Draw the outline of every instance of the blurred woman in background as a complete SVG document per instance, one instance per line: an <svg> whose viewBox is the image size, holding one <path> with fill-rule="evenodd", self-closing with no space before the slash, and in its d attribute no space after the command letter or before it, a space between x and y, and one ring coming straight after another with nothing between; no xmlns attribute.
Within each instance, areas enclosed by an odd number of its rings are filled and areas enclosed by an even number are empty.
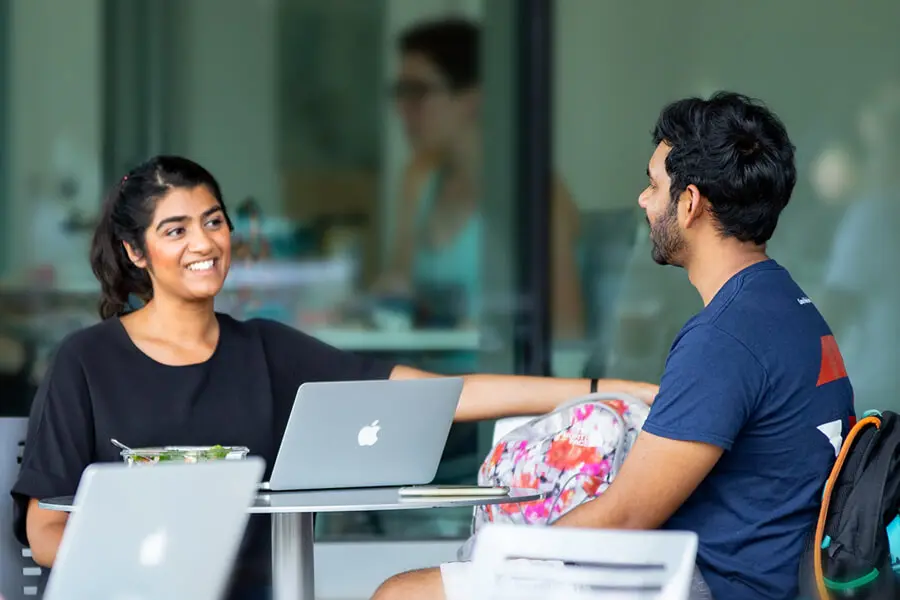
<svg viewBox="0 0 900 600"><path fill-rule="evenodd" d="M481 122L480 31L478 25L463 19L447 19L414 25L399 37L400 67L393 93L413 155L403 174L402 199L398 214L397 234L388 277L395 289L410 289L445 303L450 297L463 322L476 320L482 297L482 274L480 268L485 227L481 206L484 184ZM564 185L556 178L553 183L552 211L551 304L555 337L578 337L583 334L583 301L575 250L579 236L577 209Z"/></svg>

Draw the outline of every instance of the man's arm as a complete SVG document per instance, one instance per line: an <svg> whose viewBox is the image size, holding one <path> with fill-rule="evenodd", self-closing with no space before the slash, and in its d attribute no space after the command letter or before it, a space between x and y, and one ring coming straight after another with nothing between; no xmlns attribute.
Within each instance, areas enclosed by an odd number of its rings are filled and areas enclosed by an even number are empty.
<svg viewBox="0 0 900 600"><path fill-rule="evenodd" d="M567 400L588 394L590 390L590 380L504 375L466 375L463 390L456 415L456 421L471 421L493 419L511 416L546 414ZM655 384L613 379L600 379L597 388L597 392L621 392L634 396L650 404L659 388ZM443 376L410 367L399 365L392 370L391 379L417 379Z"/></svg>
<svg viewBox="0 0 900 600"><path fill-rule="evenodd" d="M601 496L574 509L556 522L559 526L588 527L611 529L650 529L660 527L675 513L708 475L726 450L730 450L753 411L765 383L765 371L747 347L728 333L712 325L700 325L692 328L678 338L667 362L658 395L640 434L611 485Z"/></svg>
<svg viewBox="0 0 900 600"><path fill-rule="evenodd" d="M605 529L655 529L664 524L690 496L709 473L723 454L722 448L707 443L672 440L645 432L641 432L616 478L604 494L574 509L553 524L564 527L587 527Z"/></svg>

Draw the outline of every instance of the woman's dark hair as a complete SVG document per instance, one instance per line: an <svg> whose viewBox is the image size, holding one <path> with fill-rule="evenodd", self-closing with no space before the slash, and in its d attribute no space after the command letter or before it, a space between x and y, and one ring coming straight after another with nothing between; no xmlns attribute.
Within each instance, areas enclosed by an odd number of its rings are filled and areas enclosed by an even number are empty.
<svg viewBox="0 0 900 600"><path fill-rule="evenodd" d="M100 219L94 234L90 254L92 271L101 284L100 317L105 319L126 313L131 294L146 302L153 297L152 285L147 271L135 265L129 257L123 243L127 243L142 256L146 251L146 231L151 225L157 202L172 189L181 188L192 189L204 185L221 205L229 230L232 225L225 208L219 184L210 172L190 159L174 156L156 156L131 170L114 186L105 199Z"/></svg>
<svg viewBox="0 0 900 600"><path fill-rule="evenodd" d="M452 89L462 90L476 86L480 83L480 30L478 25L471 21L460 18L449 18L417 24L404 31L399 37L399 48L402 54L421 53L436 65L446 77Z"/></svg>
<svg viewBox="0 0 900 600"><path fill-rule="evenodd" d="M788 204L796 182L795 149L781 120L761 103L746 96L731 92L718 92L709 99L689 98L671 103L662 110L653 132L654 145L663 142L672 147L665 161L666 170L671 179L670 189L673 201L692 183L708 200L723 235L759 245L766 243L774 233L781 212Z"/></svg>

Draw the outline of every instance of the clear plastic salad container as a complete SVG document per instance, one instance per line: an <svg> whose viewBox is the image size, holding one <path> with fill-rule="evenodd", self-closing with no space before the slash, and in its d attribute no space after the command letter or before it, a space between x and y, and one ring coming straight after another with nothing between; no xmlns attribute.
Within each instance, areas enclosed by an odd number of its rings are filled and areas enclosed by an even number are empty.
<svg viewBox="0 0 900 600"><path fill-rule="evenodd" d="M129 450L122 450L121 455L127 465L144 465L169 462L194 463L215 460L243 460L249 453L249 449L245 447L224 447L220 445L214 446L176 446L141 448L136 448Z"/></svg>

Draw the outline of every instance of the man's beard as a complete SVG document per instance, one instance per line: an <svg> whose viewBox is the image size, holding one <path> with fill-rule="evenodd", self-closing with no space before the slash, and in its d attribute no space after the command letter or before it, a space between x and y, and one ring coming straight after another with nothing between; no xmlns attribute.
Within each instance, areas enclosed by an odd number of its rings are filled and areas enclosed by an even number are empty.
<svg viewBox="0 0 900 600"><path fill-rule="evenodd" d="M653 261L660 265L682 266L679 259L685 244L677 223L674 202L663 216L659 219L655 225L649 222L650 226L651 254Z"/></svg>

